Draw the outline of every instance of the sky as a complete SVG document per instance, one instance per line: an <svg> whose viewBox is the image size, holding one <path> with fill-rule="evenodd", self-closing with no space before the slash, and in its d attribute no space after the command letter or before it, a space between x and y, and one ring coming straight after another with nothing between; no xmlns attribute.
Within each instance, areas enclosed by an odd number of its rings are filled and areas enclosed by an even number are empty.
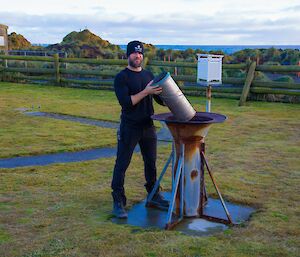
<svg viewBox="0 0 300 257"><path fill-rule="evenodd" d="M79 31L87 28L93 33L114 44L125 44L132 40L139 40L146 43L172 45L180 44L185 45L300 45L300 0L253 0L249 1L233 0L155 0L148 1L128 0L45 0L41 1L33 0L0 0L0 23L9 26L9 33L15 32L24 36L32 43L48 43L52 44L61 42L64 36L73 31Z"/></svg>

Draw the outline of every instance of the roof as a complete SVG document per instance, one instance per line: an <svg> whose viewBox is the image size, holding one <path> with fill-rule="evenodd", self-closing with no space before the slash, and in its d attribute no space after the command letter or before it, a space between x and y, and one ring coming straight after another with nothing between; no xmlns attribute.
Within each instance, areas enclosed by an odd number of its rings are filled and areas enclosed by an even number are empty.
<svg viewBox="0 0 300 257"><path fill-rule="evenodd" d="M7 25L1 24L0 23L0 27L7 29L9 27Z"/></svg>

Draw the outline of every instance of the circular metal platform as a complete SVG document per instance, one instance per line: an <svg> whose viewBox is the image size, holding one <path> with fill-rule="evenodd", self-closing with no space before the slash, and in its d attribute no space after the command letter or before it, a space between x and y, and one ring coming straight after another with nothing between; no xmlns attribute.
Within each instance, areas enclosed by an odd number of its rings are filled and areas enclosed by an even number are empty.
<svg viewBox="0 0 300 257"><path fill-rule="evenodd" d="M152 115L151 118L154 120L163 121L167 123L172 123L191 124L203 124L220 123L224 122L227 118L227 117L221 114L214 113L208 112L196 112L195 116L190 120L188 121L181 121L177 120L171 112L167 113L164 113Z"/></svg>

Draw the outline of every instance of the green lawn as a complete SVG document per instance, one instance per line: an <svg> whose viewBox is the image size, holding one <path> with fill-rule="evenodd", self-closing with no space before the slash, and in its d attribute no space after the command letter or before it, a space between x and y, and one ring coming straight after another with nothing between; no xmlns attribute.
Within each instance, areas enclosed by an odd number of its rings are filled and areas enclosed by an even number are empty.
<svg viewBox="0 0 300 257"><path fill-rule="evenodd" d="M110 183L115 158L110 158L78 163L59 164L40 167L31 167L12 169L0 169L0 256L227 256L299 256L300 247L299 197L300 171L300 106L291 104L251 102L245 107L237 107L238 101L222 99L212 99L212 111L228 115L226 123L213 125L207 137L207 156L225 200L250 205L258 209L249 222L209 237L195 237L187 236L175 231L162 231L155 229L143 229L110 223L111 204ZM42 111L54 112L117 121L120 109L113 92L0 83L0 146L6 153L1 152L1 157L6 156L27 155L66 150L70 151L115 143L115 131L64 121L60 121L44 118L30 118L18 113L15 108L30 107L32 103L42 105ZM130 207L145 197L142 158L136 153L126 175L126 190ZM161 170L170 152L170 146L165 146L158 149L158 170ZM190 100L197 110L204 111L205 98L191 97ZM167 177L162 187L166 190L170 190L170 177ZM162 107L155 106L156 112L167 111ZM215 196L212 185L208 185L208 191ZM44 136L37 138L37 132Z"/></svg>
<svg viewBox="0 0 300 257"><path fill-rule="evenodd" d="M86 125L68 121L57 120L40 117L29 117L16 110L18 108L32 108L34 105L34 111L38 111L38 106L41 105L41 111L60 113L91 117L99 119L108 119L117 120L117 113L119 110L117 103L111 104L115 102L113 94L108 94L107 96L100 91L82 90L77 90L65 88L47 87L33 85L23 85L8 83L0 83L0 145L1 147L0 158L24 155L31 155L54 152L69 151L112 145L116 144L115 130Z"/></svg>
<svg viewBox="0 0 300 257"><path fill-rule="evenodd" d="M120 107L113 92L105 91L81 89L61 88L48 86L26 85L0 82L0 148L1 146L0 158L28 155L34 155L54 152L71 151L107 146L116 144L116 130L97 127L66 121L57 120L40 117L30 117L23 114L15 109L22 108L30 108L34 107L34 111L40 111L74 115L80 117L92 118L102 120L119 121ZM168 110L164 107L156 106L160 112ZM40 110L37 106L41 106Z"/></svg>

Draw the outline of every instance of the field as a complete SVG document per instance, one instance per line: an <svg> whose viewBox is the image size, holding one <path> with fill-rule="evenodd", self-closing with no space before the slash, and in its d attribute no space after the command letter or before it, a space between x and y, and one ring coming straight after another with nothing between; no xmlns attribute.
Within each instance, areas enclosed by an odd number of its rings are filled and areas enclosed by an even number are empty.
<svg viewBox="0 0 300 257"><path fill-rule="evenodd" d="M225 99L212 99L212 111L226 115L228 119L225 123L213 125L206 140L207 148L206 153L220 189L225 199L233 202L251 206L257 209L248 222L211 236L203 237L192 237L176 231L163 231L156 229L143 229L136 227L115 224L111 222L111 210L112 204L110 184L115 158L105 158L86 162L36 166L12 169L0 169L0 256L227 256L300 256L300 250L300 196L299 192L300 176L300 105L262 102L249 102L245 107L238 107L238 101ZM118 121L120 108L113 92L107 91L65 88L37 85L5 83L0 82L0 158L36 155L116 145L116 131L72 122L36 117L28 117L15 109L28 108L37 111L39 105L41 111L66 114L103 120ZM143 164L141 156L137 152L134 156L126 176L126 191L128 198L128 208L147 196L144 189ZM159 146L157 169L161 170L170 152L170 146ZM205 111L205 98L191 97L189 99L197 111ZM170 175L162 185L164 190L170 190ZM166 112L166 108L155 105L155 113ZM208 191L215 196L212 186L208 184Z"/></svg>

